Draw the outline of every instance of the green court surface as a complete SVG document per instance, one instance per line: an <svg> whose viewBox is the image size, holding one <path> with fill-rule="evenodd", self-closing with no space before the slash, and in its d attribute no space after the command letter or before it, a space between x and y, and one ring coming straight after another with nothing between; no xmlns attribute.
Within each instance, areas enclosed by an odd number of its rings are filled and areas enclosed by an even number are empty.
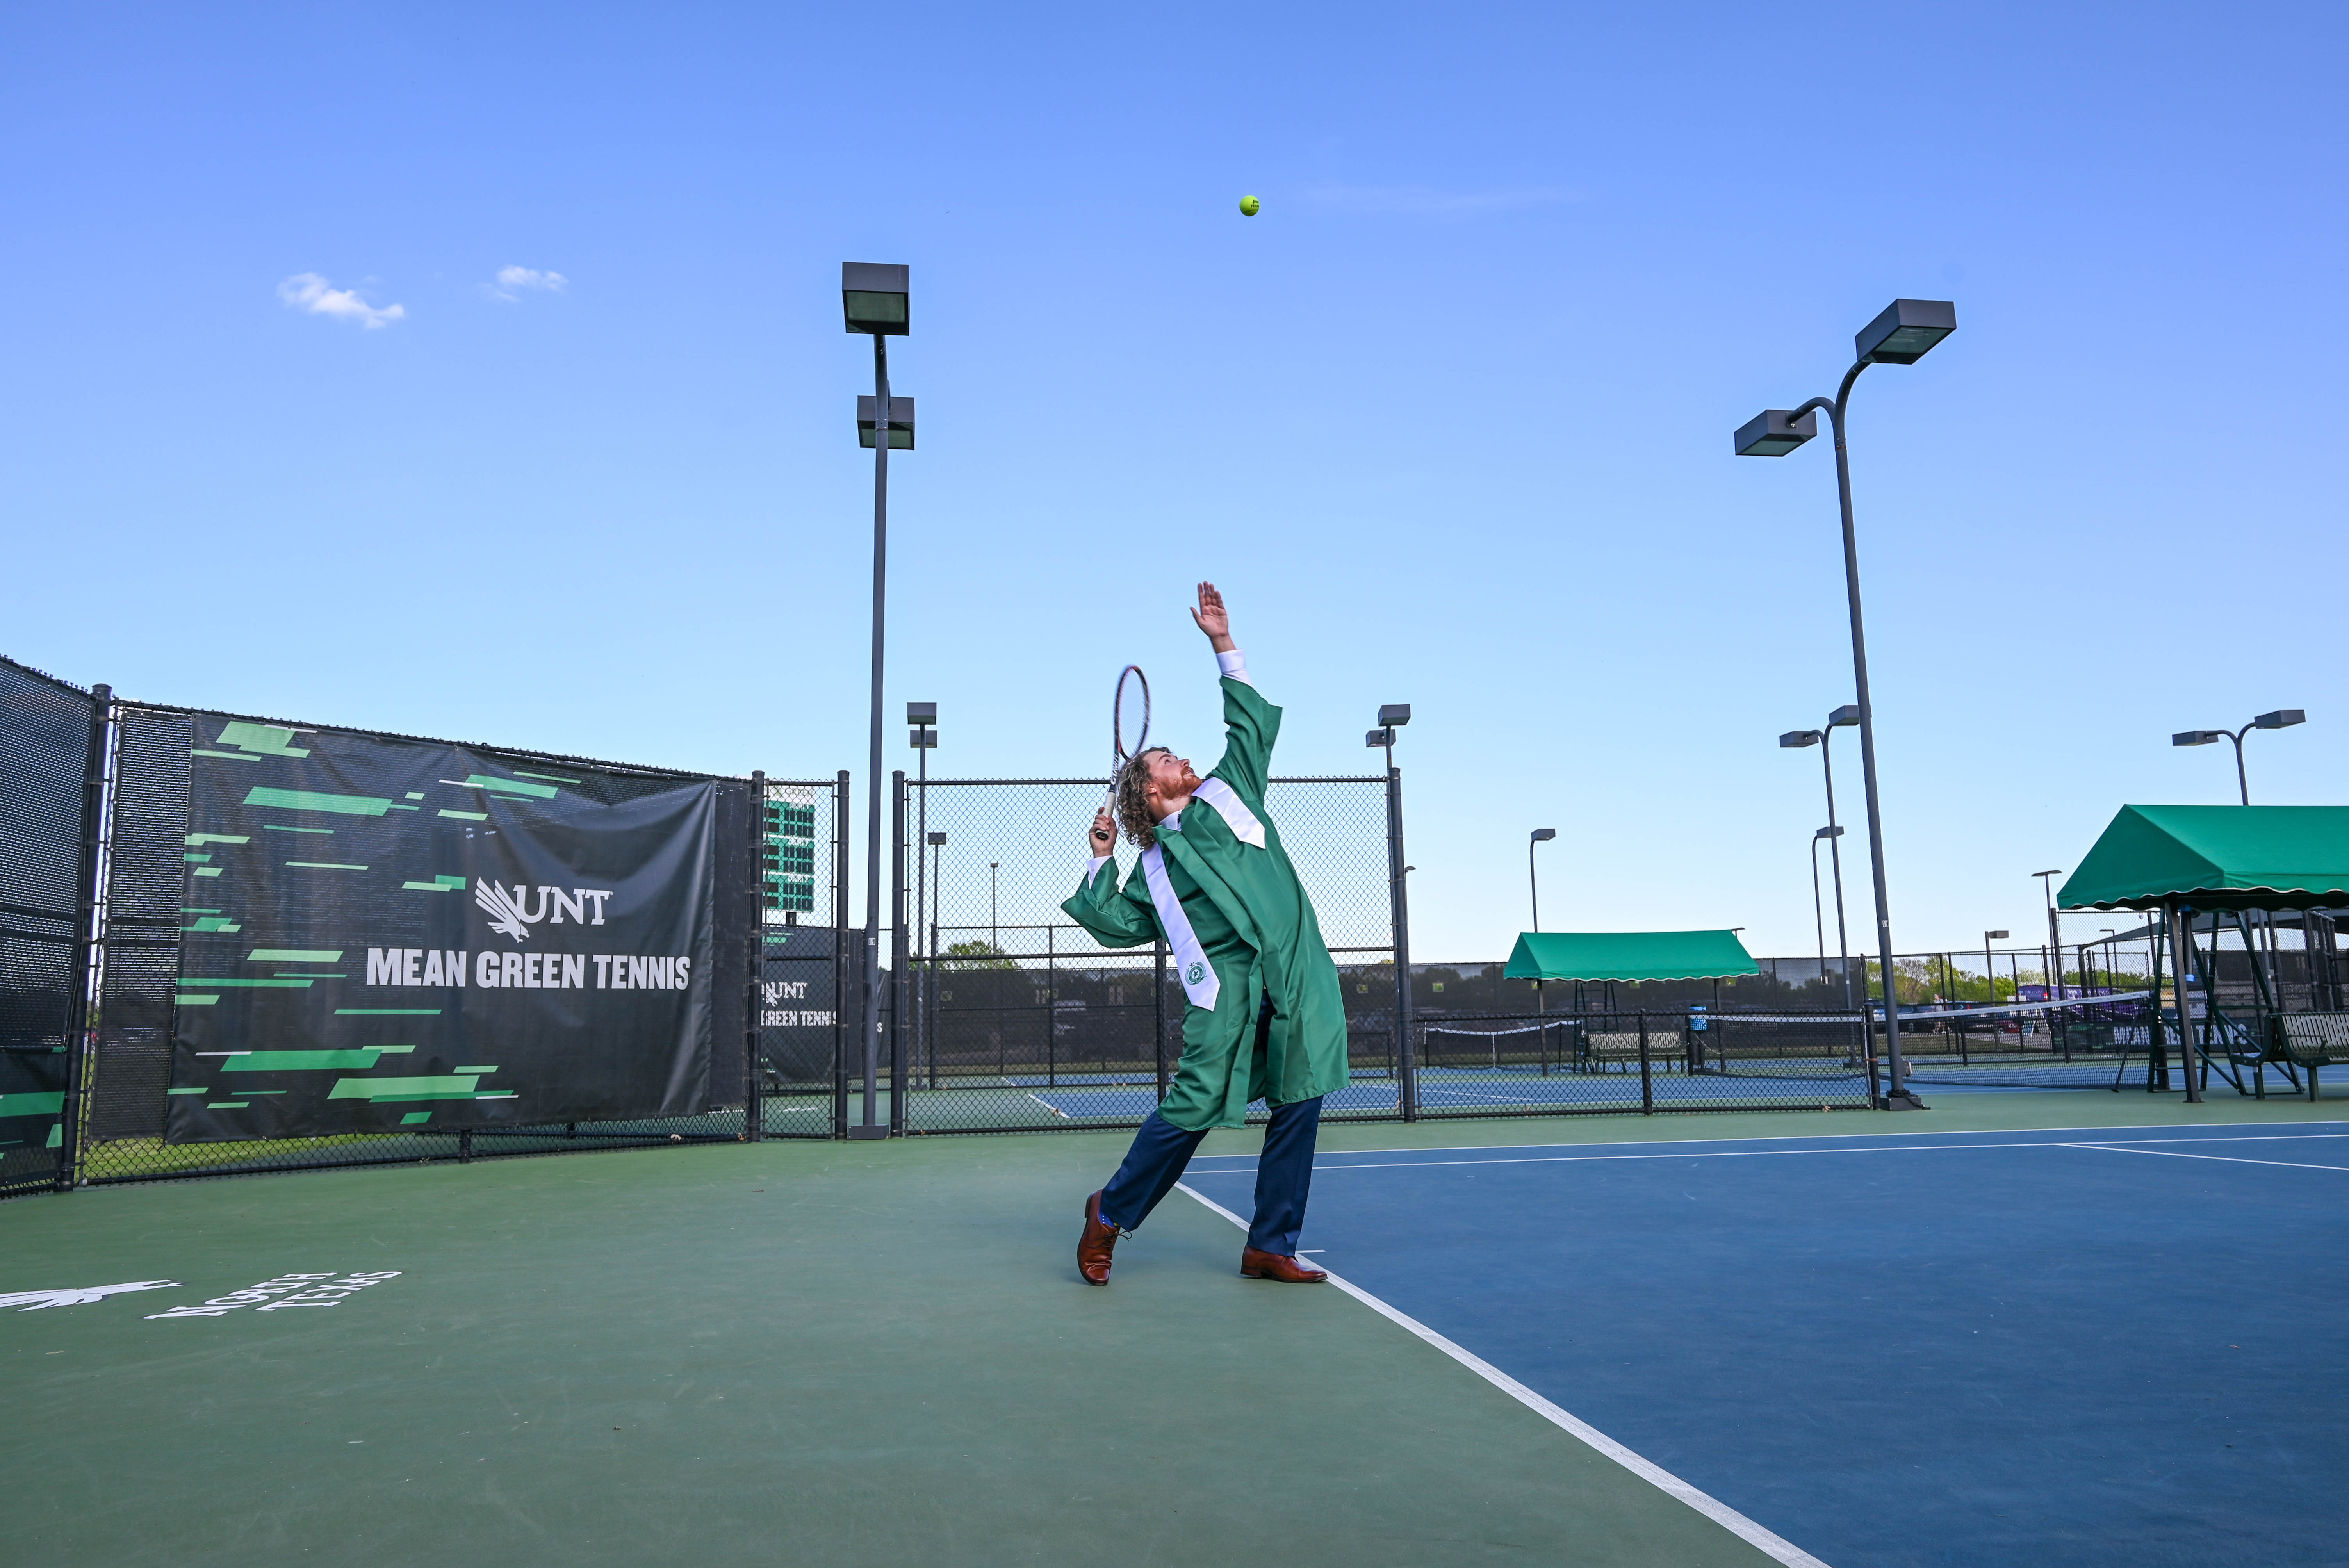
<svg viewBox="0 0 2349 1568"><path fill-rule="evenodd" d="M1238 1232L1179 1192L1123 1248L1110 1289L1077 1284L1071 1261L1080 1203L1123 1152L1123 1133L711 1146L130 1186L0 1202L0 1293L170 1279L181 1286L0 1315L0 1439L10 1558L49 1564L406 1564L458 1555L530 1563L1206 1563L1251 1556L1312 1564L1523 1563L1695 1568L1772 1559L1346 1294L1237 1279ZM2337 1104L2054 1092L1953 1097L1931 1112L1582 1118L1325 1127L1328 1150L2304 1120L2339 1116ZM388 1274L336 1304L150 1319L291 1274ZM1255 1135L1225 1133L1205 1152L1247 1152Z"/></svg>

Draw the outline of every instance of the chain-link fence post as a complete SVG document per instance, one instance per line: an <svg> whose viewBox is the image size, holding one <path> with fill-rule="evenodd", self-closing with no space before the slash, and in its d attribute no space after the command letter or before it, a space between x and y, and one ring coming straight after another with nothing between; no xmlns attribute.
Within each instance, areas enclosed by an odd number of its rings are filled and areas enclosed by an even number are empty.
<svg viewBox="0 0 2349 1568"><path fill-rule="evenodd" d="M1402 1118L1408 1122L1419 1119L1417 1058L1413 1032L1411 971L1408 932L1407 874L1404 855L1401 769L1389 763L1386 784L1391 890L1392 940L1395 978L1394 1024L1397 1058L1401 1077L1399 1099Z"/></svg>
<svg viewBox="0 0 2349 1568"><path fill-rule="evenodd" d="M1170 1082L1166 1047L1165 1024L1165 996L1167 948L1163 936L1154 940L1154 1033L1157 1096L1162 1103L1169 1091Z"/></svg>
<svg viewBox="0 0 2349 1568"><path fill-rule="evenodd" d="M903 1135L905 1128L906 1026L905 1016L910 986L908 969L907 875L908 787L905 772L901 769L892 773L891 966L888 1026L890 1101L887 1127L893 1135Z"/></svg>
<svg viewBox="0 0 2349 1568"><path fill-rule="evenodd" d="M89 1069L93 998L100 968L105 930L102 888L108 778L112 725L111 689L100 683L92 686L88 738L85 760L74 908L77 939L70 974L63 1041L67 1052L55 1182L57 1191L68 1191L78 1183L84 1124L84 1088Z"/></svg>
<svg viewBox="0 0 2349 1568"><path fill-rule="evenodd" d="M849 930L851 906L849 891L850 772L843 769L836 773L833 795L833 909L834 988L833 1135L836 1140L848 1137L847 1073L848 1019L851 1015L852 976Z"/></svg>
<svg viewBox="0 0 2349 1568"><path fill-rule="evenodd" d="M743 1137L745 1141L761 1141L763 1125L760 1079L761 1013L765 975L765 902L762 872L768 803L766 776L761 769L751 774L751 829L747 837L748 859L743 892L749 905L745 983L746 1019L744 1076L745 1106Z"/></svg>

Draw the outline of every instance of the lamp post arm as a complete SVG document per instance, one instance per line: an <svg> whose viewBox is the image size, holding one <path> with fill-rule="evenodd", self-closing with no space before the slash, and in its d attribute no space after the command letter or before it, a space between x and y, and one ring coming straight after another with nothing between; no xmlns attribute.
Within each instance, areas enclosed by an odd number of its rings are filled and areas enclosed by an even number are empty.
<svg viewBox="0 0 2349 1568"><path fill-rule="evenodd" d="M2247 724L2240 728L2229 734L2233 744L2239 776L2239 792L2240 803L2245 806L2249 806L2247 777L2245 769L2242 741L2255 724Z"/></svg>

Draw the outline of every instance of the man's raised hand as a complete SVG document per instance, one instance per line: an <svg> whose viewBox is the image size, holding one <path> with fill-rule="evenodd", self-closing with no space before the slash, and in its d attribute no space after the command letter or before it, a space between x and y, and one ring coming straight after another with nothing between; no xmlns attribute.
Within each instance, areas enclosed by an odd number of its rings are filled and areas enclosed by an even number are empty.
<svg viewBox="0 0 2349 1568"><path fill-rule="evenodd" d="M1203 582L1197 585L1198 606L1192 611L1195 625L1208 637L1216 652L1232 652L1236 646L1230 636L1228 614L1220 593L1212 583Z"/></svg>
<svg viewBox="0 0 2349 1568"><path fill-rule="evenodd" d="M1092 825L1088 833L1088 841L1092 854L1096 857L1108 855L1113 851L1116 837L1116 827L1107 810L1098 810Z"/></svg>

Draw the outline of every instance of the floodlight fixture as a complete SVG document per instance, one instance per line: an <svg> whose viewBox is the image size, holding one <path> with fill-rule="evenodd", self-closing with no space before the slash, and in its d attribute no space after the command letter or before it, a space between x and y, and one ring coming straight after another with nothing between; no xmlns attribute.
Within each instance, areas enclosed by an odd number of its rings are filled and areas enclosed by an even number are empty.
<svg viewBox="0 0 2349 1568"><path fill-rule="evenodd" d="M1854 338L1857 363L1913 364L1956 328L1953 302L1897 299Z"/></svg>
<svg viewBox="0 0 2349 1568"><path fill-rule="evenodd" d="M2048 870L2029 873L2035 877L2045 878L2063 873L2060 867Z"/></svg>
<svg viewBox="0 0 2349 1568"><path fill-rule="evenodd" d="M2202 728L2172 734L2172 747L2197 747L2214 743L2220 739L2228 738L2227 732Z"/></svg>
<svg viewBox="0 0 2349 1568"><path fill-rule="evenodd" d="M1985 931L1984 934L1986 938L1993 940L2009 939L2010 932L2002 930Z"/></svg>
<svg viewBox="0 0 2349 1568"><path fill-rule="evenodd" d="M1733 445L1735 455L1774 457L1792 452L1816 436L1816 411L1806 412L1798 416L1790 410L1769 409L1757 416L1735 431Z"/></svg>
<svg viewBox="0 0 2349 1568"><path fill-rule="evenodd" d="M1857 727L1861 723L1861 712L1857 704L1847 704L1837 708L1828 716L1827 722L1830 727Z"/></svg>
<svg viewBox="0 0 2349 1568"><path fill-rule="evenodd" d="M894 450L915 449L915 398L892 396L889 400L889 448ZM870 395L859 395L857 401L857 423L860 447L869 449L875 446L875 398Z"/></svg>
<svg viewBox="0 0 2349 1568"><path fill-rule="evenodd" d="M943 846L947 841L947 834L942 830L933 830L926 835L927 841L932 847Z"/></svg>
<svg viewBox="0 0 2349 1568"><path fill-rule="evenodd" d="M1411 707L1409 704L1387 704L1381 707L1378 717L1378 722L1381 727L1392 727L1406 725L1411 721Z"/></svg>
<svg viewBox="0 0 2349 1568"><path fill-rule="evenodd" d="M1780 736L1779 744L1782 748L1804 748L1818 744L1824 738L1822 731L1813 729L1788 731Z"/></svg>
<svg viewBox="0 0 2349 1568"><path fill-rule="evenodd" d="M1366 733L1364 745L1369 748L1378 748L1392 745L1394 738L1392 729L1385 727L1372 728Z"/></svg>
<svg viewBox="0 0 2349 1568"><path fill-rule="evenodd" d="M908 744L910 748L923 750L936 748L937 744L937 731L926 726L910 728Z"/></svg>
<svg viewBox="0 0 2349 1568"><path fill-rule="evenodd" d="M909 330L909 267L900 264L843 263L841 273L845 327L849 333L882 335L906 335Z"/></svg>
<svg viewBox="0 0 2349 1568"><path fill-rule="evenodd" d="M1845 835L1845 828L1839 825L1831 825L1817 830L1815 833L1815 839L1837 840Z"/></svg>
<svg viewBox="0 0 2349 1568"><path fill-rule="evenodd" d="M2258 717L2252 721L2255 727L2265 729L2275 729L2295 726L2305 722L2304 710L2288 709L2279 709Z"/></svg>
<svg viewBox="0 0 2349 1568"><path fill-rule="evenodd" d="M906 721L909 725L923 726L936 725L937 721L937 705L934 702L909 702L906 706Z"/></svg>
<svg viewBox="0 0 2349 1568"><path fill-rule="evenodd" d="M1535 841L1551 841L1557 836L1554 828L1538 828L1531 830L1531 839Z"/></svg>

